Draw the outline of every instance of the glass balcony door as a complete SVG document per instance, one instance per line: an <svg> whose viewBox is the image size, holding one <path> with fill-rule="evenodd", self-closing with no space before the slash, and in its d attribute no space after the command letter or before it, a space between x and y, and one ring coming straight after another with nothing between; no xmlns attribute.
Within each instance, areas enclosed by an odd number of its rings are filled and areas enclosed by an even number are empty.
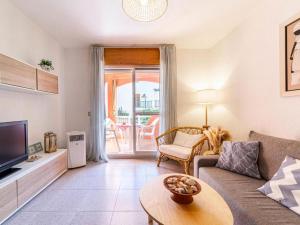
<svg viewBox="0 0 300 225"><path fill-rule="evenodd" d="M155 144L155 137L158 133L159 127L159 69L131 68L129 69L107 69L105 73L105 89L106 124L106 150L109 155L132 155L153 153L156 149Z"/></svg>
<svg viewBox="0 0 300 225"><path fill-rule="evenodd" d="M105 70L105 91L106 125L106 150L107 154L134 154L134 140L133 136L134 132L134 126L133 119L134 115L132 110L133 106L133 74L132 70L122 70Z"/></svg>
<svg viewBox="0 0 300 225"><path fill-rule="evenodd" d="M159 73L159 69L149 69L147 70L142 68L140 69L135 69L135 115L136 139L136 151L139 152L156 151L155 137L158 136L159 130L159 124L160 98Z"/></svg>

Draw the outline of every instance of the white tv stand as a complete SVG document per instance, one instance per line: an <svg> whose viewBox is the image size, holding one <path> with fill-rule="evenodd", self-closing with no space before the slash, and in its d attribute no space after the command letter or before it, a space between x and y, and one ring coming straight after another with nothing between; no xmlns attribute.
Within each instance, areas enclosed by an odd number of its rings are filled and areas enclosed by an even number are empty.
<svg viewBox="0 0 300 225"><path fill-rule="evenodd" d="M22 169L0 180L0 224L1 224L23 206L64 173L67 171L67 149L60 149L53 153L39 153L41 158L33 162L23 162L15 166Z"/></svg>

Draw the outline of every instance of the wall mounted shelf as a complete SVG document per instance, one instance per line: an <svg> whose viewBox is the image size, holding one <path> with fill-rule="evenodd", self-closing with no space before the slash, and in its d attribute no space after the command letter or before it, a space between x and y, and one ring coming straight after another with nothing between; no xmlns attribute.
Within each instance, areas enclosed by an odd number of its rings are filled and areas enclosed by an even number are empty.
<svg viewBox="0 0 300 225"><path fill-rule="evenodd" d="M51 93L58 94L58 78L56 75L43 71L39 69L37 69L37 89L38 91L42 91Z"/></svg>
<svg viewBox="0 0 300 225"><path fill-rule="evenodd" d="M24 93L28 94L45 95L55 95L55 93L45 92L46 91L41 91L34 89L30 89L22 87L11 85L4 84L0 83L0 89L3 90L9 91L12 92Z"/></svg>
<svg viewBox="0 0 300 225"><path fill-rule="evenodd" d="M59 94L58 87L58 76L54 74L39 69L32 66L28 64L2 54L0 54L0 88L8 90L15 91L13 90L24 92L42 94Z"/></svg>

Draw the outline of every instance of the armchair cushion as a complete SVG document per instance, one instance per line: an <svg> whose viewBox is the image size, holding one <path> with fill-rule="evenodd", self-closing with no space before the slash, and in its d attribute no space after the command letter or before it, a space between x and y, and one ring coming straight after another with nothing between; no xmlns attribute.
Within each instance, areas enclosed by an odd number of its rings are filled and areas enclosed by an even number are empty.
<svg viewBox="0 0 300 225"><path fill-rule="evenodd" d="M185 133L180 131L177 131L176 134L173 144L179 146L180 146L188 148L192 148L203 136L203 134L193 134L195 135Z"/></svg>
<svg viewBox="0 0 300 225"><path fill-rule="evenodd" d="M163 153L183 159L188 159L190 157L192 150L192 148L189 148L177 145L172 144L170 145L161 145L159 146L159 150L162 154Z"/></svg>

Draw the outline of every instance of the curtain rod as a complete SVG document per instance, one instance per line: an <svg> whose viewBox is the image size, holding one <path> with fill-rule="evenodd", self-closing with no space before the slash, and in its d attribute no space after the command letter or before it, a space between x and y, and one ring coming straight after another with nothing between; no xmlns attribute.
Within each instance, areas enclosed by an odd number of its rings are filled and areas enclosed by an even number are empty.
<svg viewBox="0 0 300 225"><path fill-rule="evenodd" d="M112 48L158 48L162 45L169 45L169 44L156 44L150 45L152 44L146 45L104 45L98 44L94 44L90 46L93 47L97 47ZM173 44L170 44L170 46L171 45Z"/></svg>

